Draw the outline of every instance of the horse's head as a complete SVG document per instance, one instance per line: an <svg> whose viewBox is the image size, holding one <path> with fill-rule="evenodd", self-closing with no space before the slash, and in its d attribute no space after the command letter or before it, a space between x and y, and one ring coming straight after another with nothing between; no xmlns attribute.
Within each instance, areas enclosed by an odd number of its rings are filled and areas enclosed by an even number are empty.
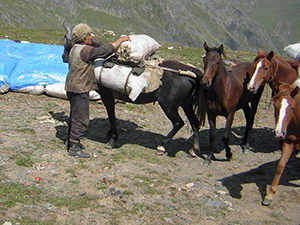
<svg viewBox="0 0 300 225"><path fill-rule="evenodd" d="M210 48L205 41L204 46L204 48L206 52L203 58L204 66L204 73L201 82L202 87L207 88L209 88L210 87L215 76L215 75L219 73L220 64L222 63L222 59L221 54L224 54L223 50L223 46L221 43L220 47L216 48Z"/></svg>
<svg viewBox="0 0 300 225"><path fill-rule="evenodd" d="M71 35L72 33L72 27L69 27L65 21L63 23L64 28L66 31L66 33L64 37L64 51L62 55L63 62L67 63L68 61L68 59L69 53L74 44L74 41L73 43Z"/></svg>
<svg viewBox="0 0 300 225"><path fill-rule="evenodd" d="M272 64L276 64L275 67L277 66L278 68L278 62L277 60L277 65L274 61L274 52L272 51L268 52L270 53L265 52L264 51L263 53L261 49L259 49L258 54L254 61L255 70L253 76L252 74L251 79L248 84L247 89L252 93L256 93L259 87L270 81L274 77L276 72L275 73L274 65Z"/></svg>
<svg viewBox="0 0 300 225"><path fill-rule="evenodd" d="M275 111L275 117L276 123L275 132L275 136L280 139L284 139L286 136L287 132L287 128L292 119L296 102L294 98L298 93L299 91L299 87L294 88L296 87L286 84L283 83L278 86L274 87L276 88L278 92L273 98L274 105Z"/></svg>

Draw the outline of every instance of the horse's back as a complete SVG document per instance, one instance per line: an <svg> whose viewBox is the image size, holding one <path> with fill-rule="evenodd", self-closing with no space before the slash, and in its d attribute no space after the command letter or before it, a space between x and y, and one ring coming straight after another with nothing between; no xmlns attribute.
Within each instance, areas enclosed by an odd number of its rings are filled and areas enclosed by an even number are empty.
<svg viewBox="0 0 300 225"><path fill-rule="evenodd" d="M240 77L245 78L248 76L250 77L254 72L255 68L253 63L249 62L242 62L233 67L231 71L232 71L233 74Z"/></svg>

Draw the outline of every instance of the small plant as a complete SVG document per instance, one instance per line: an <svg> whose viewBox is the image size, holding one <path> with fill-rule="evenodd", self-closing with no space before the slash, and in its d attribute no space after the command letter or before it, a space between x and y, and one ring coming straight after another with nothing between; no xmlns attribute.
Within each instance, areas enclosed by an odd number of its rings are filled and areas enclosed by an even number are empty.
<svg viewBox="0 0 300 225"><path fill-rule="evenodd" d="M17 158L16 165L26 167L32 167L34 164L33 160L31 158L29 153L23 153L23 155L21 156L17 156Z"/></svg>

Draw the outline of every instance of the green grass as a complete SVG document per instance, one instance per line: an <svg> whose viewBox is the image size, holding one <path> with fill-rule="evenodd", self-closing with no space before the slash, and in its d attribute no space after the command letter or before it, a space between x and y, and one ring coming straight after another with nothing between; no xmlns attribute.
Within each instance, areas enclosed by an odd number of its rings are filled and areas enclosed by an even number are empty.
<svg viewBox="0 0 300 225"><path fill-rule="evenodd" d="M36 133L34 129L33 128L19 127L21 128L17 128L16 131L22 133L31 135L35 135Z"/></svg>
<svg viewBox="0 0 300 225"><path fill-rule="evenodd" d="M12 207L18 203L31 204L35 205L39 203L41 199L40 197L41 191L38 189L33 187L29 187L22 184L14 183L0 183L0 192L1 200L0 204L4 209Z"/></svg>
<svg viewBox="0 0 300 225"><path fill-rule="evenodd" d="M88 196L90 195L85 196L81 196L77 195L79 196L65 197L60 197L54 198L49 200L50 202L51 203L58 207L66 207L71 211L78 211L85 208L95 209L96 208L99 206L97 202L99 200L99 196L94 195Z"/></svg>
<svg viewBox="0 0 300 225"><path fill-rule="evenodd" d="M10 159L16 159L16 165L24 167L32 167L34 164L34 162L31 157L31 153L24 152L20 152L22 153L19 153L10 157Z"/></svg>

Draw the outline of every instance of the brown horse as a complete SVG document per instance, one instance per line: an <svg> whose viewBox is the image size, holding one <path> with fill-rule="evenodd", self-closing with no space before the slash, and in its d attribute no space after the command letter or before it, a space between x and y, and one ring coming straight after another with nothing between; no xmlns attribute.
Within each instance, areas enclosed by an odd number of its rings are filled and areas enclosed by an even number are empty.
<svg viewBox="0 0 300 225"><path fill-rule="evenodd" d="M283 141L281 158L278 162L276 172L272 183L270 187L269 192L265 197L262 203L264 205L270 205L273 199L273 196L276 192L279 181L282 174L284 170L285 166L289 159L293 151L296 146L300 141L300 100L299 87L295 87L287 84L280 84L277 89L277 85L274 85L274 89L276 89L276 94L273 98L275 110L275 119L276 121L275 134L277 138Z"/></svg>
<svg viewBox="0 0 300 225"><path fill-rule="evenodd" d="M292 84L297 79L298 75L297 69L300 65L300 63L296 61L288 60L283 59L275 55L273 51L267 52L263 52L260 48L256 57L254 61L255 67L255 71L247 87L250 92L255 93L258 89L258 88L268 82L274 94L273 84L279 84L279 82L283 82L288 84Z"/></svg>
<svg viewBox="0 0 300 225"><path fill-rule="evenodd" d="M253 95L249 93L246 87L247 83L250 79L250 74L253 74L255 68L254 67L253 63L247 62L243 62L233 67L231 72L227 69L222 59L221 55L224 55L223 44L218 48L211 48L204 42L204 48L206 53L203 59L204 63L204 74L201 83L202 87L206 89L205 95L207 104L207 112L210 129L210 146L209 153L204 163L210 164L212 158L215 145L215 140L216 118L219 115L226 117L226 125L225 132L223 136L223 140L226 150L226 156L227 160L230 160L232 156L231 150L229 146L229 134L233 121L235 112L240 109L243 110L246 121L246 129L241 145L244 151L245 151L249 148L248 141L249 132L252 128L255 114L257 110L258 103L260 99L263 89L263 87L259 88L258 92ZM251 107L249 106L249 102L251 103Z"/></svg>

